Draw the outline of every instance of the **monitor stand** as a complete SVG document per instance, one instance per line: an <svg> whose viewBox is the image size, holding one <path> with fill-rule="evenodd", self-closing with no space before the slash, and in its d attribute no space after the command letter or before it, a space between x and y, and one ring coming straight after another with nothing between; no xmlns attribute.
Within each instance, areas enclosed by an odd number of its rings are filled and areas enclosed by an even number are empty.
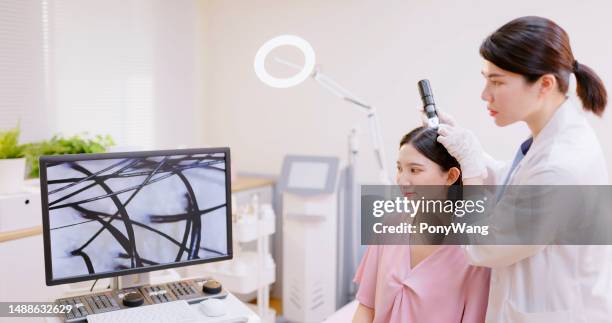
<svg viewBox="0 0 612 323"><path fill-rule="evenodd" d="M141 274L137 274L114 277L111 282L111 289L117 291L122 289L142 286L151 284L151 277L150 273L143 273Z"/></svg>

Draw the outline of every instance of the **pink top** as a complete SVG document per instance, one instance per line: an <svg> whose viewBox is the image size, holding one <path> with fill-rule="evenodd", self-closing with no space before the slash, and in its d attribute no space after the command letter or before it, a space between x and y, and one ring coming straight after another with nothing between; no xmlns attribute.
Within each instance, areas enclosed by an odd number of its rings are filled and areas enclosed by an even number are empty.
<svg viewBox="0 0 612 323"><path fill-rule="evenodd" d="M484 322L488 299L490 272L488 268L472 266L468 264L464 254L459 246L449 245L442 246L412 269L410 265L410 247L406 245L397 246L393 245L373 246L368 247L355 276L354 281L360 285L356 298L363 305L374 309L374 323L401 323L430 322L435 323Z"/></svg>

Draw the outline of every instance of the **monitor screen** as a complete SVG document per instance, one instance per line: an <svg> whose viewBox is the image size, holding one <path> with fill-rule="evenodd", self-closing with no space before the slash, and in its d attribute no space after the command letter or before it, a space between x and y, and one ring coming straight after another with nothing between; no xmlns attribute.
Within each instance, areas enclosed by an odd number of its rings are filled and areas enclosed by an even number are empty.
<svg viewBox="0 0 612 323"><path fill-rule="evenodd" d="M315 189L320 190L324 189L328 180L329 164L321 162L304 162L294 161L289 172L288 185L289 188L298 188Z"/></svg>
<svg viewBox="0 0 612 323"><path fill-rule="evenodd" d="M339 161L338 157L322 156L292 155L287 155L284 160L281 175L278 180L278 187L279 192L283 192L290 193L302 196L314 196L333 193L336 189L339 167Z"/></svg>
<svg viewBox="0 0 612 323"><path fill-rule="evenodd" d="M48 285L53 285L142 272L228 259L232 258L231 239L231 213L229 148L204 149L51 156L44 156L40 159L46 279Z"/></svg>

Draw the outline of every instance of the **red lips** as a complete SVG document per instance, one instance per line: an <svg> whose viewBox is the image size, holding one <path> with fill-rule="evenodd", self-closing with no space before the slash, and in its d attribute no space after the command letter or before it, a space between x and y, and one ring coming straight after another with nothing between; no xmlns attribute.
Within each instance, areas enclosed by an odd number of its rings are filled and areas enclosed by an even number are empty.
<svg viewBox="0 0 612 323"><path fill-rule="evenodd" d="M498 112L494 110L490 109L488 109L490 116L494 116L498 114Z"/></svg>

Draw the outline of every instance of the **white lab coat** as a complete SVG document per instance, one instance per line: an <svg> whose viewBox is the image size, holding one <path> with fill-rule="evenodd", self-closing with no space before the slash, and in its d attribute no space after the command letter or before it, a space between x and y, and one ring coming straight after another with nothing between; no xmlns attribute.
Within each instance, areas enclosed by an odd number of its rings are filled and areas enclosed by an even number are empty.
<svg viewBox="0 0 612 323"><path fill-rule="evenodd" d="M492 268L489 300L486 318L486 323L515 322L523 323L542 322L603 323L612 321L612 246L537 246L531 245L499 246L472 245L463 247L471 264ZM580 108L568 99L557 111L541 132L535 137L531 148L515 170L509 182L510 185L608 185L607 168L599 142ZM488 184L501 184L511 165L488 160Z"/></svg>

